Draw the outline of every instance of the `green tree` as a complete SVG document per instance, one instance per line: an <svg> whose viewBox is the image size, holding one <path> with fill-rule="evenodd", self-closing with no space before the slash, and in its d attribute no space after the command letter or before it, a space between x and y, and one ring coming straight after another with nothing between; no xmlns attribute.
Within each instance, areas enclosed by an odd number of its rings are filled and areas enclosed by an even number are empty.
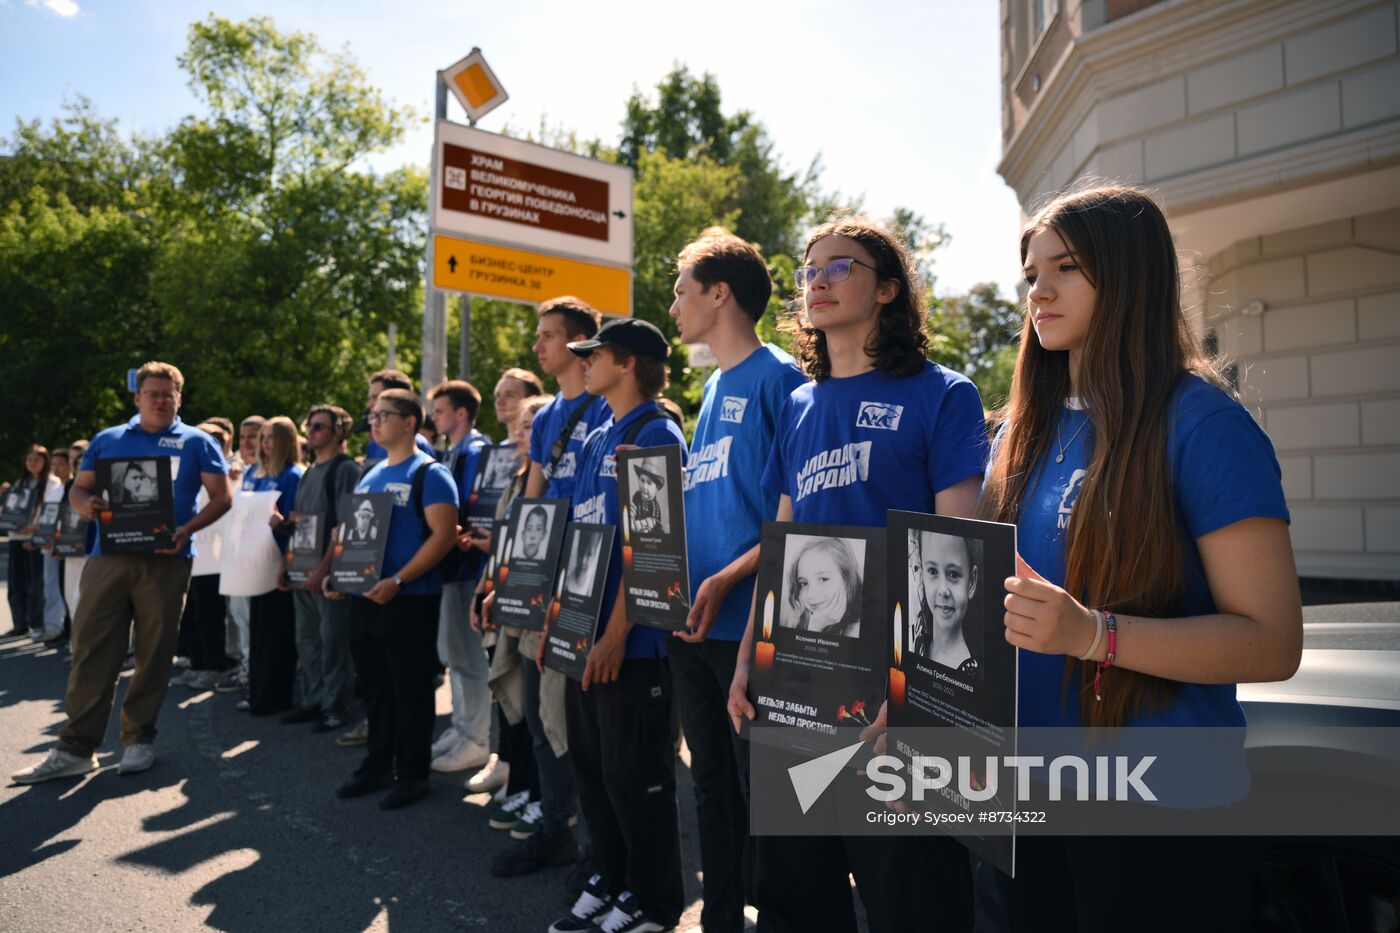
<svg viewBox="0 0 1400 933"><path fill-rule="evenodd" d="M1019 305L1001 296L996 283L978 283L964 295L944 297L940 302L941 306L931 317L931 329L935 334L944 333L955 336L963 345L964 364L960 367L977 385L987 408L997 408L1004 404L1008 395L1023 318Z"/></svg>

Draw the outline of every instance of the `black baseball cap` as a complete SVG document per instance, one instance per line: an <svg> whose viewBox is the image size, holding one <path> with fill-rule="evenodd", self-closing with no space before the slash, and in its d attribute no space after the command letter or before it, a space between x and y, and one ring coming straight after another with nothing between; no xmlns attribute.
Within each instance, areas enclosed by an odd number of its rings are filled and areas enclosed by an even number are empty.
<svg viewBox="0 0 1400 933"><path fill-rule="evenodd" d="M581 357L586 357L599 347L610 344L624 347L637 354L662 361L670 354L670 346L666 338L656 326L646 321L634 318L623 318L611 321L603 326L593 339L571 342L567 345L570 351Z"/></svg>

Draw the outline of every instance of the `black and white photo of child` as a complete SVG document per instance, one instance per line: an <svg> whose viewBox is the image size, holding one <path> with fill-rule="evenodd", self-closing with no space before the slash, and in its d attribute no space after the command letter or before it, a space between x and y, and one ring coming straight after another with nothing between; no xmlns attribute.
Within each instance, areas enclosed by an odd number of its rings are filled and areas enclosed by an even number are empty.
<svg viewBox="0 0 1400 933"><path fill-rule="evenodd" d="M517 516L517 526L513 536L512 558L532 560L542 560L545 556L553 519L554 505L535 504L524 510L523 514Z"/></svg>
<svg viewBox="0 0 1400 933"><path fill-rule="evenodd" d="M294 550L309 551L316 549L318 535L319 515L300 515L297 520L292 537L291 546Z"/></svg>
<svg viewBox="0 0 1400 933"><path fill-rule="evenodd" d="M632 533L668 535L670 526L669 517L669 503L661 493L665 485L665 457L657 456L631 462L633 494L630 503L630 522Z"/></svg>
<svg viewBox="0 0 1400 933"><path fill-rule="evenodd" d="M785 543L783 589L779 623L781 627L834 636L856 638L860 635L862 588L865 554L865 541L857 539L800 535L788 535Z"/></svg>
<svg viewBox="0 0 1400 933"><path fill-rule="evenodd" d="M981 604L983 544L981 540L912 529L909 533L909 604L912 610L908 649L914 654L941 666L967 674L978 673L983 617Z"/></svg>
<svg viewBox="0 0 1400 933"><path fill-rule="evenodd" d="M602 534L595 531L579 529L574 536L568 557L565 588L572 595L586 598L590 593L594 585L601 553Z"/></svg>
<svg viewBox="0 0 1400 933"><path fill-rule="evenodd" d="M113 504L117 506L143 506L155 503L159 499L157 461L153 459L135 459L115 462L111 469L111 491Z"/></svg>
<svg viewBox="0 0 1400 933"><path fill-rule="evenodd" d="M512 446L495 446L483 451L487 459L482 477L482 489L500 490L506 487L519 470L520 460L520 451Z"/></svg>
<svg viewBox="0 0 1400 933"><path fill-rule="evenodd" d="M352 513L351 519L345 526L343 543L366 543L378 540L378 525L374 515L374 506L368 498L362 498Z"/></svg>

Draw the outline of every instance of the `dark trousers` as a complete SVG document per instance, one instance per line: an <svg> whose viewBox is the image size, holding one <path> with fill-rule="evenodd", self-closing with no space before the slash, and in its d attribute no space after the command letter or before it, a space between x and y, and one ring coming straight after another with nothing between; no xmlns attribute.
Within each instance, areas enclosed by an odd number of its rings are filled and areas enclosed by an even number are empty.
<svg viewBox="0 0 1400 933"><path fill-rule="evenodd" d="M808 836L754 836L753 890L760 931L779 933L817 929L854 932L858 927L848 877L853 874L871 933L902 933L909 930L936 929L941 933L964 933L972 928L972 897L969 858L963 845L951 837Z"/></svg>
<svg viewBox="0 0 1400 933"><path fill-rule="evenodd" d="M508 797L527 790L532 800L539 800L541 796L539 775L534 758L533 741L528 724L524 718L512 725L501 707L497 703L497 753L499 758L510 765L506 790ZM487 649L488 659L494 656L494 645Z"/></svg>
<svg viewBox="0 0 1400 933"><path fill-rule="evenodd" d="M352 634L351 648L359 681L365 691L369 728L367 755L359 770L364 773L390 775L399 782L427 780L429 772L435 714L434 677L437 671L436 640L441 595L399 595L382 607L363 597L351 597L350 619Z"/></svg>
<svg viewBox="0 0 1400 933"><path fill-rule="evenodd" d="M42 552L25 548L29 542L9 540L8 600L14 633L39 632L43 629L44 594Z"/></svg>
<svg viewBox="0 0 1400 933"><path fill-rule="evenodd" d="M525 722L530 733L532 756L535 767L542 815L541 831L560 833L568 831L568 820L575 815L577 799L572 768L568 754L556 756L545 731L540 711L541 699L540 695L542 675L531 658L523 658L522 668L524 687L523 701Z"/></svg>
<svg viewBox="0 0 1400 933"><path fill-rule="evenodd" d="M252 714L266 714L286 710L292 706L296 671L295 616L291 592L274 590L251 598L250 610L249 702Z"/></svg>
<svg viewBox="0 0 1400 933"><path fill-rule="evenodd" d="M594 869L603 875L613 896L631 891L649 918L668 926L678 921L685 902L681 870L672 719L672 687L668 661L660 658L626 658L616 683L591 685L587 693L572 679L567 686L566 715L570 757L574 767L580 805L592 841Z"/></svg>
<svg viewBox="0 0 1400 933"><path fill-rule="evenodd" d="M691 754L691 775L695 791L703 882L702 926L707 933L743 930L744 895L748 888L748 810L740 784L739 761L735 746L738 740L726 711L728 692L735 668L739 642L711 639L694 645L672 638L666 643L683 732Z"/></svg>
<svg viewBox="0 0 1400 933"><path fill-rule="evenodd" d="M233 664L225 653L225 632L226 598L219 593L219 574L192 576L181 624L181 633L185 636L192 671L225 671Z"/></svg>
<svg viewBox="0 0 1400 933"><path fill-rule="evenodd" d="M1097 933L1131 928L1140 931L1234 931L1250 929L1253 894L1252 862L1247 839L1224 837L1018 837L1016 841L1016 880L1011 880L991 866L975 859L977 933L1008 933L1033 930L1037 933Z"/></svg>

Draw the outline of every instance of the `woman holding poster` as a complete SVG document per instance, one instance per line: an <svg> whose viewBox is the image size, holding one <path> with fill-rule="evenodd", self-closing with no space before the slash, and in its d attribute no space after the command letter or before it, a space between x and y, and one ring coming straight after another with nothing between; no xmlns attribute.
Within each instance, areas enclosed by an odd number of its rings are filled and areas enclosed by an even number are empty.
<svg viewBox="0 0 1400 933"><path fill-rule="evenodd" d="M1029 290L1026 322L1003 427L997 438L980 509L983 518L1017 524L1021 572L1006 581L1005 638L1021 650L1019 725L1061 727L1170 726L1202 732L1199 727L1243 727L1245 718L1234 694L1237 682L1287 680L1297 668L1301 649L1301 610L1279 466L1269 440L1200 352L1181 309L1176 249L1164 216L1150 197L1132 188L1110 185L1061 196L1032 219L1022 234L1020 253ZM1017 880L984 873L1008 913L987 923L1011 930L1082 929L1236 930L1248 928L1252 886L1247 848L1231 838L1139 837L1028 837L1017 854ZM1248 781L1241 749L1234 767L1213 767L1209 782L1222 806L1242 797Z"/></svg>
<svg viewBox="0 0 1400 933"><path fill-rule="evenodd" d="M812 233L794 279L803 296L803 312L794 325L794 352L813 381L794 390L780 412L763 485L780 494L776 521L884 528L889 508L970 517L974 509L986 456L987 436L980 396L970 380L928 361L923 294L908 254L897 238L869 220L854 218L824 224ZM753 894L760 913L792 929L854 930L857 923L847 875L854 875L872 932L927 928L929 904L938 904L940 930L960 930L971 925L970 878L966 851L952 838L755 836ZM729 696L729 712L738 730L741 717L753 720L757 713L748 695L755 626L752 610ZM813 576L804 612L809 621L849 598L846 590ZM835 624L843 635L887 649L884 623L860 625L842 611ZM842 560L827 546L797 571L840 577ZM873 704L883 695L885 671L875 672ZM873 727L883 727L883 711Z"/></svg>

